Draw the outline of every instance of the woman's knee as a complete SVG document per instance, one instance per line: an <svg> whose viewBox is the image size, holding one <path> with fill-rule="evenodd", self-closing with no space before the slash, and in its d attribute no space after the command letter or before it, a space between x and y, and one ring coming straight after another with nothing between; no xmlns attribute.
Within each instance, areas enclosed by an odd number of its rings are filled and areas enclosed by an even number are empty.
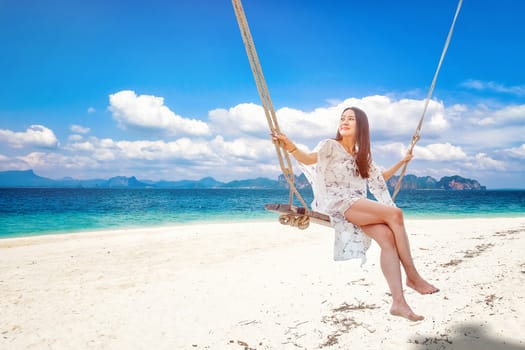
<svg viewBox="0 0 525 350"><path fill-rule="evenodd" d="M392 207L389 212L390 220L397 224L403 224L404 219L403 218L403 213L401 209L396 207Z"/></svg>

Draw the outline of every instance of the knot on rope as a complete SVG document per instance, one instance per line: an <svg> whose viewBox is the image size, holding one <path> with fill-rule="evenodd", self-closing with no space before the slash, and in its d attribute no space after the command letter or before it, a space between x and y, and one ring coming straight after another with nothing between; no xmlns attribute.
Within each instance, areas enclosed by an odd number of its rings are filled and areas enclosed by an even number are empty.
<svg viewBox="0 0 525 350"><path fill-rule="evenodd" d="M279 217L279 222L284 225L288 225L294 227L296 227L303 230L309 227L310 219L309 217L305 215L288 214L284 214Z"/></svg>
<svg viewBox="0 0 525 350"><path fill-rule="evenodd" d="M420 139L420 135L421 134L417 133L413 135L412 138L412 145L415 145Z"/></svg>

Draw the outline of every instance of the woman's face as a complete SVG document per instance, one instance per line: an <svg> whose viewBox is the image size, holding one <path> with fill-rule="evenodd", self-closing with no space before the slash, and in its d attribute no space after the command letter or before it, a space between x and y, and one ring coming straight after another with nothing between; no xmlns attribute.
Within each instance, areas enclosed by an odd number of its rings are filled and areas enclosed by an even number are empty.
<svg viewBox="0 0 525 350"><path fill-rule="evenodd" d="M339 125L339 132L341 136L354 136L356 131L356 120L355 113L352 109L348 109L342 114Z"/></svg>

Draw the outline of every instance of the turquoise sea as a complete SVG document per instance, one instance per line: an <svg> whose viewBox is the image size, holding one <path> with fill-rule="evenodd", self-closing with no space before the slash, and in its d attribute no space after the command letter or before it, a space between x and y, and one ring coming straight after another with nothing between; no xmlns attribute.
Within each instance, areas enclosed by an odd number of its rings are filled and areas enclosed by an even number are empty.
<svg viewBox="0 0 525 350"><path fill-rule="evenodd" d="M288 203L289 190L217 189L70 189L44 188L0 188L0 238L59 233L152 226L160 226L184 224L190 223L277 220L277 215L264 210L264 203ZM525 216L525 190L450 191L434 190L416 190L414 191L401 191L397 197L396 204L403 209L406 218L444 218ZM311 193L306 192L302 195L309 204L312 198Z"/></svg>

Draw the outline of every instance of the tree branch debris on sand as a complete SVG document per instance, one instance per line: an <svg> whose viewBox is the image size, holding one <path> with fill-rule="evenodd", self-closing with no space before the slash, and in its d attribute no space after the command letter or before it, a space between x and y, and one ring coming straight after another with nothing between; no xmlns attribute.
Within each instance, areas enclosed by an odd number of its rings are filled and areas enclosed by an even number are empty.
<svg viewBox="0 0 525 350"><path fill-rule="evenodd" d="M459 265L459 264L464 261L461 259L453 259L448 262L440 265L443 267L449 267Z"/></svg>
<svg viewBox="0 0 525 350"><path fill-rule="evenodd" d="M501 300L502 298L503 297L498 297L494 294L490 294L490 295L485 296L484 303L491 308L495 307L494 306L494 301L497 300Z"/></svg>
<svg viewBox="0 0 525 350"><path fill-rule="evenodd" d="M464 254L463 258L467 259L468 258L473 258L479 256L485 251L490 248L494 246L494 244L490 243L486 243L488 244L482 244L476 245L475 249L473 250L469 250L471 249L461 252L464 253ZM449 267L458 265L465 260L461 259L453 259L448 262L440 265L443 267Z"/></svg>
<svg viewBox="0 0 525 350"><path fill-rule="evenodd" d="M250 346L247 342L240 340L234 341L236 340L231 340L230 339L229 344L236 344L244 348L242 349L245 350L256 350L256 348ZM259 343L259 346L262 346L262 343Z"/></svg>
<svg viewBox="0 0 525 350"><path fill-rule="evenodd" d="M283 345L287 345L289 344L293 345L298 348L303 348L303 346L299 344L298 344L297 340L307 335L303 330L299 331L299 327L305 324L309 323L309 321L302 321L298 322L293 326L288 327L284 334L288 337L286 342L282 342Z"/></svg>
<svg viewBox="0 0 525 350"><path fill-rule="evenodd" d="M476 246L474 250L468 250L463 252L464 254L463 258L473 258L479 256L488 249L494 247L494 243L483 243L485 244L480 244ZM512 229L504 231L499 231L494 233L493 236L498 237L504 237L507 239L517 239L516 235L521 233L525 231L525 228L518 229ZM440 265L443 267L448 267L455 266L459 264L465 260L462 259L453 259L448 262ZM475 239L486 239L482 236Z"/></svg>
<svg viewBox="0 0 525 350"><path fill-rule="evenodd" d="M237 323L239 324L237 325L244 326L252 324L257 324L261 322L257 320L244 320Z"/></svg>
<svg viewBox="0 0 525 350"><path fill-rule="evenodd" d="M476 257L480 255L486 250L494 246L494 244L490 243L486 243L488 244L481 244L476 246L475 249L476 250L468 250L464 252L464 258L471 258Z"/></svg>
<svg viewBox="0 0 525 350"><path fill-rule="evenodd" d="M494 247L494 243L486 243L477 245L474 250L468 250L461 253L465 253L464 254L463 258L472 258L480 256L484 252L488 249ZM493 236L498 237L503 237L507 239L517 239L516 235L524 232L524 228L518 229L512 229L504 231L499 231L494 233ZM443 267L447 267L456 266L463 262L463 259L451 259L450 261L440 265ZM484 239L484 237L479 237L475 239Z"/></svg>
<svg viewBox="0 0 525 350"><path fill-rule="evenodd" d="M450 337L446 334L441 334L437 337L426 337L423 339L419 339L409 340L408 343L412 343L418 345L424 345L426 346L431 345L435 345L440 346L441 349L446 349L449 345L453 343L449 338Z"/></svg>
<svg viewBox="0 0 525 350"><path fill-rule="evenodd" d="M320 348L334 345L338 343L338 338L342 335L357 327L363 327L371 333L375 333L375 329L369 325L356 321L354 317L347 316L346 313L356 311L374 309L379 308L374 304L366 304L363 302L357 301L357 305L344 303L339 307L332 309L332 315L322 317L322 322L337 327L335 331L327 336L326 340L320 345Z"/></svg>
<svg viewBox="0 0 525 350"><path fill-rule="evenodd" d="M525 228L521 228L523 229L513 229L505 231L499 231L493 234L493 236L501 237L505 237L510 236L510 237L506 239L516 239L518 238L514 236L524 231L525 229Z"/></svg>

